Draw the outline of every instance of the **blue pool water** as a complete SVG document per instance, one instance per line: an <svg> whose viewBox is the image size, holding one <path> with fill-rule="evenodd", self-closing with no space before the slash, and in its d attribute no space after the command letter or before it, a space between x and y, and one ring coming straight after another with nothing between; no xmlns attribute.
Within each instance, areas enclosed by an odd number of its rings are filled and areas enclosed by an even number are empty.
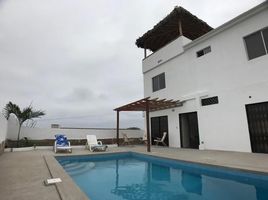
<svg viewBox="0 0 268 200"><path fill-rule="evenodd" d="M166 159L135 153L120 153L116 154L111 154L87 156L79 156L55 157L58 161L81 189L86 193L91 200L268 200L268 175L251 173L196 164L185 162Z"/></svg>

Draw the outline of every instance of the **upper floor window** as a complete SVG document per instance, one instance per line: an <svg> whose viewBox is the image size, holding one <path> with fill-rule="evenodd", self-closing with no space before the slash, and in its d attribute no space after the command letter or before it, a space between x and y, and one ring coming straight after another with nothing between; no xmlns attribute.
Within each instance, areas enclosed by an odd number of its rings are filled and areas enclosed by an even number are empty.
<svg viewBox="0 0 268 200"><path fill-rule="evenodd" d="M153 92L157 91L166 87L165 84L165 73L162 73L152 78L152 86Z"/></svg>
<svg viewBox="0 0 268 200"><path fill-rule="evenodd" d="M209 46L196 52L197 57L200 57L206 54L211 52L211 47Z"/></svg>
<svg viewBox="0 0 268 200"><path fill-rule="evenodd" d="M262 56L268 54L268 27L266 27L266 28L244 37L244 39L249 60Z"/></svg>

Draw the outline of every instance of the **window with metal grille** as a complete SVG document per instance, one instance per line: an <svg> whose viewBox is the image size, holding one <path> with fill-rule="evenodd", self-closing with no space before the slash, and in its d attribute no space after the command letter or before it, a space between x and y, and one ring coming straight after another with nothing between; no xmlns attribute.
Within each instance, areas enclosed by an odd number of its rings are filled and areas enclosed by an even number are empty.
<svg viewBox="0 0 268 200"><path fill-rule="evenodd" d="M268 27L267 27L263 29L244 37L245 44L249 60L262 56L268 54Z"/></svg>
<svg viewBox="0 0 268 200"><path fill-rule="evenodd" d="M157 91L166 87L165 82L165 73L161 73L163 74L160 74L152 78L152 86L153 92Z"/></svg>
<svg viewBox="0 0 268 200"><path fill-rule="evenodd" d="M197 52L196 53L197 57L200 57L211 52L211 47L209 46L205 48L201 50L200 50Z"/></svg>
<svg viewBox="0 0 268 200"><path fill-rule="evenodd" d="M215 96L213 97L201 99L201 105L204 106L215 104L218 104L219 103L218 98L218 96Z"/></svg>

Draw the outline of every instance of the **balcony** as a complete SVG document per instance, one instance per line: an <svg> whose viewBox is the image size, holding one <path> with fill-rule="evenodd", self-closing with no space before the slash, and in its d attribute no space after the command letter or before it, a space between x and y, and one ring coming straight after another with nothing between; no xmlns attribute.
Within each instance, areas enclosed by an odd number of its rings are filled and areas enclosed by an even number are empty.
<svg viewBox="0 0 268 200"><path fill-rule="evenodd" d="M181 36L166 45L164 47L144 58L142 63L143 69L143 73L145 73L150 70L164 63L180 54L184 52L183 46L191 42L191 40L183 36Z"/></svg>

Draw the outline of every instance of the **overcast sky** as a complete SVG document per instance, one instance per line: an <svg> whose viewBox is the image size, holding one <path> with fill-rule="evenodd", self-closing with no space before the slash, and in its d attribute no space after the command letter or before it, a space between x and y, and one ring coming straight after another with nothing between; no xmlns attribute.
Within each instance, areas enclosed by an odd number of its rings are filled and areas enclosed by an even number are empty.
<svg viewBox="0 0 268 200"><path fill-rule="evenodd" d="M183 7L215 28L242 13L264 1L262 0L226 0L222 1L208 0L86 0L0 0L0 108L2 109L9 100L23 107L32 103L34 108L45 110L46 116L38 121L37 126L48 127L52 123L58 123L63 126L74 127L115 127L116 114L112 109L143 97L143 82L141 61L143 57L143 50L135 47L135 40L170 13L176 5ZM142 113L121 113L121 127L135 126L142 127L143 123Z"/></svg>

